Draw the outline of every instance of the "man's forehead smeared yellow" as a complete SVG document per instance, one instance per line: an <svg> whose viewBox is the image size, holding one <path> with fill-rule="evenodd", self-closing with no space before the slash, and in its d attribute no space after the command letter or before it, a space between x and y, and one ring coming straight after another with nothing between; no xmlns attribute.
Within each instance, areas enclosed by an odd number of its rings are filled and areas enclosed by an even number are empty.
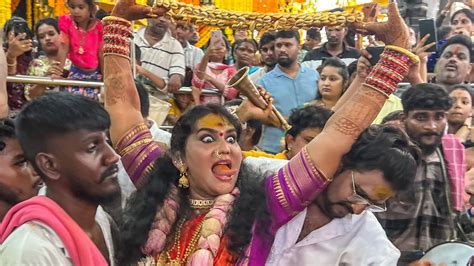
<svg viewBox="0 0 474 266"><path fill-rule="evenodd" d="M394 191L390 188L386 186L376 186L373 190L373 191L375 195L378 199L386 199L395 195Z"/></svg>

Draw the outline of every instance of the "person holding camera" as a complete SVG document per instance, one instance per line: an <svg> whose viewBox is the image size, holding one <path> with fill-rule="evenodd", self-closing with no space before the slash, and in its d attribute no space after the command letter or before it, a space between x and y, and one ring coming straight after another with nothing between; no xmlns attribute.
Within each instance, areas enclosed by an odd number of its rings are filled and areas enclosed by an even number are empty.
<svg viewBox="0 0 474 266"><path fill-rule="evenodd" d="M33 35L26 22L23 18L14 16L5 23L4 28L4 34L5 38L3 44L5 50L7 61L8 75L26 74L28 66L32 59L33 40L32 42ZM8 97L8 103L10 110L14 113L20 110L26 101L24 94L24 85L20 83L10 83L7 85Z"/></svg>

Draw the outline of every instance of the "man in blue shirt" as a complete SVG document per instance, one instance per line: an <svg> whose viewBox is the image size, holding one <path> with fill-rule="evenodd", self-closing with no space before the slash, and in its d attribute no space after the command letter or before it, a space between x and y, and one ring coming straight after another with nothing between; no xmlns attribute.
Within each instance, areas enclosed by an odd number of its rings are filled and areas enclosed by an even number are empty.
<svg viewBox="0 0 474 266"><path fill-rule="evenodd" d="M277 64L275 68L257 80L257 83L266 89L274 98L273 104L284 117L288 117L292 109L301 107L306 103L315 99L317 95L317 82L319 78L319 74L313 69L302 67L298 64L297 59L300 48L300 39L298 31L280 31L276 33L275 52L277 59ZM280 139L285 135L281 129L265 125L263 137L260 143L260 147L266 152L277 153L281 151Z"/></svg>

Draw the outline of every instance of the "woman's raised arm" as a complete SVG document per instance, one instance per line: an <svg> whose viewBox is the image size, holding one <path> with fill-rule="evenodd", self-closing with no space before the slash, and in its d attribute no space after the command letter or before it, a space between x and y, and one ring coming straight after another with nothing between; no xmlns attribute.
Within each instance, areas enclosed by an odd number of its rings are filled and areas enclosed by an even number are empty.
<svg viewBox="0 0 474 266"><path fill-rule="evenodd" d="M135 4L135 0L122 0L117 2L111 14L112 16L104 19L104 72L105 94L105 108L110 114L112 123L110 130L111 139L114 145L132 128L143 121L140 111L140 102L137 90L134 81L129 56L130 50L129 43L132 32L131 21L137 19L155 17L158 15L163 15L167 10L163 8L154 8L147 6Z"/></svg>

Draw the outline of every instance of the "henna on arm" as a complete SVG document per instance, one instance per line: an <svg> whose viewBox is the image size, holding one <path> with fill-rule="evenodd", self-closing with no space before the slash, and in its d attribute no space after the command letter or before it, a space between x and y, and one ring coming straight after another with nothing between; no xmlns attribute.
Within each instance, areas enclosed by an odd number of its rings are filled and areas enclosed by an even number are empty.
<svg viewBox="0 0 474 266"><path fill-rule="evenodd" d="M345 93L342 96L337 102L335 106L332 109L332 111L336 112L343 106L347 104L347 100L348 102L354 95L361 86L364 80L365 79L358 77L360 76L356 76L356 77L352 82Z"/></svg>
<svg viewBox="0 0 474 266"><path fill-rule="evenodd" d="M355 84L352 89L356 90L353 96L337 109L336 113L330 118L322 132L306 146L308 153L315 166L328 178L332 178L339 167L343 155L350 151L351 147L362 131L370 125L382 108L388 96L396 89L397 85L408 73L410 65L417 62L419 58L408 51L409 45L409 34L408 29L398 10L396 2L391 1L388 8L388 21L380 23L375 22L369 23L362 23L355 26L374 34L387 45L381 59L373 69L362 85Z"/></svg>
<svg viewBox="0 0 474 266"><path fill-rule="evenodd" d="M143 121L140 110L140 102L138 94L132 74L130 61L123 57L111 54L104 57L104 68L105 100L105 107L111 118L111 122L110 132L112 143L115 145L125 134L130 129Z"/></svg>
<svg viewBox="0 0 474 266"><path fill-rule="evenodd" d="M353 88L356 90L354 94L343 106L339 107L335 114L330 118L321 134L319 135L308 144L308 153L312 160L321 172L328 178L332 178L339 167L343 155L349 152L353 144L363 130L369 126L376 117L386 101L386 96L364 85Z"/></svg>

